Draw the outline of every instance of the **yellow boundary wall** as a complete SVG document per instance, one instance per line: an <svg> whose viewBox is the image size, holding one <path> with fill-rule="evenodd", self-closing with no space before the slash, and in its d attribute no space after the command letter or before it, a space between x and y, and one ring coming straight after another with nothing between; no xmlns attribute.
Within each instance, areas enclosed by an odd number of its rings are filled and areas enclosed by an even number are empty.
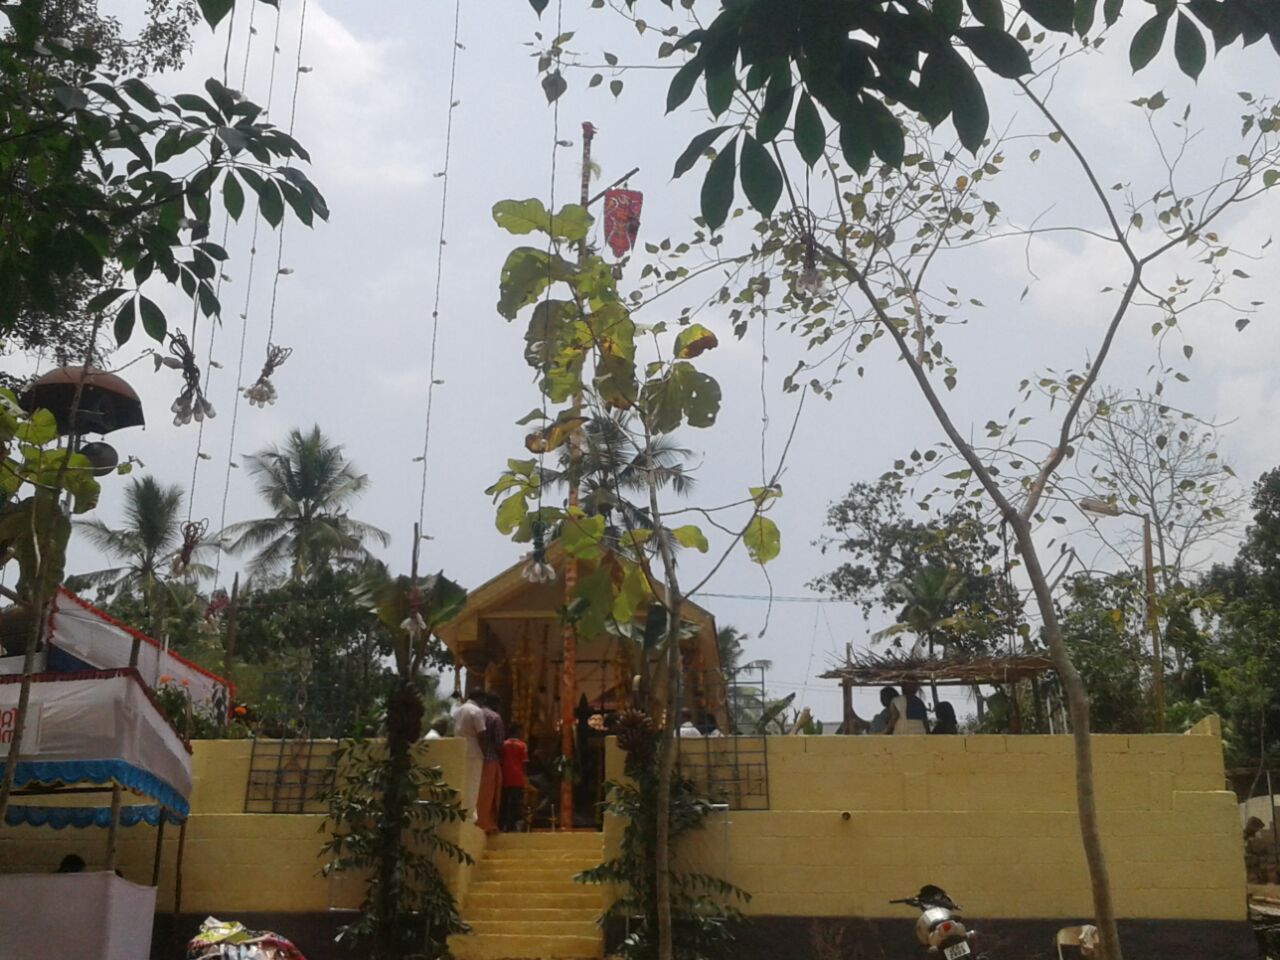
<svg viewBox="0 0 1280 960"><path fill-rule="evenodd" d="M768 746L770 810L713 814L706 829L686 841L679 855L682 867L720 875L753 894L747 913L788 916L893 916L888 899L910 895L925 883L937 883L953 893L972 916L1011 918L1081 918L1092 914L1089 881L1083 858L1075 800L1074 755L1070 736L874 737L771 737ZM1102 736L1093 737L1098 802L1117 910L1123 918L1243 920L1246 894L1242 841L1235 796L1225 790L1221 739L1215 718L1184 735ZM606 849L615 849L623 824L608 823ZM614 748L609 753L610 776L621 776L622 754ZM731 750L727 740L714 749Z"/></svg>
<svg viewBox="0 0 1280 960"><path fill-rule="evenodd" d="M708 829L689 838L680 851L681 865L723 876L753 894L748 913L787 916L893 916L885 902L932 882L950 889L972 916L1078 918L1092 913L1076 815L1072 741L1066 736L952 737L776 737L768 742L770 810L712 815ZM1225 791L1221 741L1215 721L1206 721L1187 735L1095 736L1094 748L1103 831L1118 911L1123 918L1242 920L1246 893L1242 841L1234 795ZM310 912L357 905L362 887L355 881L319 877L322 815L243 814L251 746L247 741L196 741L193 762L194 788L183 873L183 912ZM105 830L0 829L0 871L51 871L67 852L79 853L93 867L104 862ZM131 880L150 881L154 827L122 830L120 867ZM420 748L423 761L439 765L449 785L462 787L462 743L448 738ZM159 909L172 909L177 829L166 829ZM446 828L477 859L485 845L481 832L469 824ZM456 893L463 896L471 871L450 862L441 865ZM610 777L621 777L623 757L611 740L606 760ZM623 825L612 818L606 825L606 849L616 849ZM712 749L732 749L726 740Z"/></svg>
<svg viewBox="0 0 1280 960"><path fill-rule="evenodd" d="M183 865L182 912L310 912L358 906L364 886L357 880L320 877L323 814L243 814L252 745L248 740L200 741L193 742L193 789ZM0 872L51 872L67 853L78 853L92 869L100 868L105 859L106 833L104 829L0 828ZM151 880L156 829L142 825L122 830L118 865L128 879L149 884ZM416 753L422 762L440 766L446 782L457 788L463 776L462 741L449 739L420 744ZM165 831L158 910L172 911L179 828L170 824ZM469 823L447 825L442 832L477 858L484 848L484 834ZM439 863L451 887L463 893L471 870L450 860ZM67 801L86 805L86 798L67 797ZM31 798L33 803L50 803L49 798ZM99 806L107 801L105 796L93 798Z"/></svg>

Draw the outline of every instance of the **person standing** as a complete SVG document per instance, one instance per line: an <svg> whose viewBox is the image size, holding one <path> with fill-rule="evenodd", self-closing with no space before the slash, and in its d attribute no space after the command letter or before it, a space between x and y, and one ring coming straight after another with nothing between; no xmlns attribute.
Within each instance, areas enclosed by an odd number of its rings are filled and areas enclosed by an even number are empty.
<svg viewBox="0 0 1280 960"><path fill-rule="evenodd" d="M935 721L929 733L939 735L955 735L959 733L958 721L953 705L946 701L941 701L937 704Z"/></svg>
<svg viewBox="0 0 1280 960"><path fill-rule="evenodd" d="M919 685L911 681L903 684L901 695L893 700L891 707L891 720L889 732L894 735L923 735L929 732L927 721L928 714L926 705L918 695Z"/></svg>
<svg viewBox="0 0 1280 960"><path fill-rule="evenodd" d="M480 812L479 799L482 783L484 760L483 741L485 737L486 727L484 711L481 704L482 693L474 689L464 701L460 700L451 711L455 734L464 741L464 783L462 793L463 807L470 811L470 821L479 824Z"/></svg>
<svg viewBox="0 0 1280 960"><path fill-rule="evenodd" d="M488 834L497 833L502 780L502 756L505 739L504 725L500 715L501 701L495 694L487 694L481 701L485 726L480 742L483 758L479 795L477 800L478 810L477 825Z"/></svg>
<svg viewBox="0 0 1280 960"><path fill-rule="evenodd" d="M889 733L891 728L892 714L892 706L894 702L900 695L897 689L891 686L885 686L880 692L880 701L883 709L871 720L870 733L876 735Z"/></svg>
<svg viewBox="0 0 1280 960"><path fill-rule="evenodd" d="M513 722L503 746L501 803L500 807L499 826L503 832L512 832L516 830L523 819L523 796L525 788L525 766L527 759L527 746L522 738L522 728Z"/></svg>
<svg viewBox="0 0 1280 960"><path fill-rule="evenodd" d="M681 711L680 717L681 722L676 731L677 738L703 738L703 732L693 723L693 714L690 709L686 708Z"/></svg>

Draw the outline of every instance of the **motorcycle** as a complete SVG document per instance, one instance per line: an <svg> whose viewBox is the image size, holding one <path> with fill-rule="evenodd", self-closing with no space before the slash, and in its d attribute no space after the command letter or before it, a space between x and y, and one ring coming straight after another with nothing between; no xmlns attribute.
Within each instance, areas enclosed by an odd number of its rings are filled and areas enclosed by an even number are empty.
<svg viewBox="0 0 1280 960"><path fill-rule="evenodd" d="M985 955L976 954L972 944L977 932L966 928L961 916L961 909L939 886L925 885L915 897L893 900L889 903L913 906L921 911L915 927L918 941L927 949L929 955L944 960L984 960Z"/></svg>

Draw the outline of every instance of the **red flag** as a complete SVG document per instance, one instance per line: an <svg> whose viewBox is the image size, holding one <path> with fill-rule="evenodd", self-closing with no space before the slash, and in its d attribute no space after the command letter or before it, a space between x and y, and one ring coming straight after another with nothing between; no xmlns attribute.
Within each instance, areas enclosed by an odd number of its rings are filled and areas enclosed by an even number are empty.
<svg viewBox="0 0 1280 960"><path fill-rule="evenodd" d="M621 257L634 246L640 223L640 216L644 196L638 191L612 188L605 191L604 204L604 225L606 241L616 257Z"/></svg>

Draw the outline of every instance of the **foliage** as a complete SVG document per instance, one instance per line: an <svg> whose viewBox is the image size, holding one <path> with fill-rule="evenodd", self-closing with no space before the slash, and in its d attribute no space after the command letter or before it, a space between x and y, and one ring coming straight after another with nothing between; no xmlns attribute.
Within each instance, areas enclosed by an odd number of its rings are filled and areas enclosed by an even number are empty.
<svg viewBox="0 0 1280 960"><path fill-rule="evenodd" d="M330 838L322 851L330 857L324 873L357 871L369 875L359 920L345 928L341 937L371 944L373 960L390 960L418 952L425 940L430 956L442 955L448 934L466 931L451 893L434 860L441 855L469 865L471 858L460 846L438 834L439 826L465 822L467 815L437 769L416 762L411 750L421 737L425 709L419 684L421 668L428 662L429 639L435 628L455 614L465 601L466 591L440 574L416 578L417 556L415 549L415 577L392 577L369 571L353 593L393 636L398 676L390 686L386 702L386 739L384 748L357 742L339 749L335 787L328 797Z"/></svg>
<svg viewBox="0 0 1280 960"><path fill-rule="evenodd" d="M40 11L45 35L71 39L74 44L98 51L106 68L121 74L143 75L181 67L190 48L190 31L199 16L195 0L149 0L143 21L135 34L126 33L117 17L100 13L97 0L46 0ZM102 287L80 269L55 281L57 308L50 310L24 309L0 346L0 352L42 352L56 367L89 361L99 367L108 348L101 342L91 343L96 316L88 307L89 302ZM0 383L17 389L20 379L0 371ZM26 181L22 171L18 171L14 182Z"/></svg>
<svg viewBox="0 0 1280 960"><path fill-rule="evenodd" d="M292 429L283 446L271 446L247 457L248 471L255 479L258 493L273 511L273 516L231 524L220 537L229 552L256 551L249 568L259 574L287 568L293 579L308 578L327 565L365 562L370 556L365 545L369 540L385 546L391 540L385 531L349 517L349 504L367 489L368 477L358 472L339 446L314 427L308 432Z"/></svg>
<svg viewBox="0 0 1280 960"><path fill-rule="evenodd" d="M96 506L100 488L87 458L57 445L57 424L51 411L40 409L29 415L20 408L12 391L0 387L0 566L15 558L20 572L14 589L21 597L49 597L63 578L66 548L72 524L58 503L64 493L69 495L72 513L82 514Z"/></svg>
<svg viewBox="0 0 1280 960"><path fill-rule="evenodd" d="M1228 534L1238 520L1237 509L1242 499L1233 469L1220 455L1217 428L1186 411L1175 410L1162 396L1141 394L1127 398L1114 391L1104 391L1092 405L1079 470L1086 494L1113 502L1122 508L1151 517L1157 576L1166 590L1188 579L1208 548ZM1140 524L1120 524L1117 531L1129 534L1116 553L1133 556L1140 541ZM1103 537L1105 521L1096 521L1095 532Z"/></svg>
<svg viewBox="0 0 1280 960"><path fill-rule="evenodd" d="M0 195L0 333L9 333L25 312L51 313L61 304L60 283L80 273L105 287L86 304L91 313L113 308L116 343L127 341L139 319L150 338L162 341L169 326L162 308L141 289L154 272L184 290L207 318L221 313L214 282L228 254L209 238L212 200L216 188L230 216L239 218L245 206L244 184L256 193L259 212L273 227L281 224L286 203L306 225L329 214L323 198L293 160L309 160L306 151L291 137L263 120L261 108L212 78L205 82L205 93L162 97L145 81L102 68L102 51L50 35L39 0L27 0L0 8L13 28L0 46L0 168L11 187ZM131 288L110 275L117 269L133 283Z"/></svg>
<svg viewBox="0 0 1280 960"><path fill-rule="evenodd" d="M1062 619L1064 638L1090 695L1091 726L1098 733L1137 733L1151 729L1152 713L1149 693L1150 659L1146 643L1146 610L1144 576L1142 570L1127 569L1104 577L1094 577L1083 574L1070 579Z"/></svg>
<svg viewBox="0 0 1280 960"><path fill-rule="evenodd" d="M829 507L827 522L834 534L820 541L824 552L834 548L853 557L813 582L815 588L858 603L867 615L877 608L895 613L898 624L883 635L887 637L907 629L933 646L980 652L996 637L1015 632L1021 619L1021 602L998 564L1001 547L992 541L991 528L974 501L960 501L946 511L911 517L905 512L902 481L883 477L874 483L854 482L845 498Z"/></svg>
<svg viewBox="0 0 1280 960"><path fill-rule="evenodd" d="M767 217L783 195L783 176L775 146L790 123L797 151L810 169L819 163L828 140L836 141L847 165L864 175L875 161L896 169L910 152L895 114L900 104L935 128L949 117L961 144L976 156L989 133L989 106L976 66L986 67L996 79L1017 81L1033 73L1033 51L1049 35L1064 48L1074 34L1084 47L1096 47L1126 6L1121 0L1077 0L1022 0L1008 17L1004 0L957 0L927 4L913 0L856 0L847 3L793 4L722 1L720 13L682 35L673 27L660 56L688 55L667 89L667 112L686 104L701 79L712 126L695 136L675 166L676 177L690 169L701 154L714 150L701 190L701 212L706 225L717 230L730 214L738 178L749 204ZM1128 9L1149 17L1133 38L1128 57L1135 72L1156 58L1174 21L1174 58L1184 74L1198 78L1206 63L1205 29L1219 50L1242 40L1247 45L1267 37L1280 52L1280 10L1273 4L1219 0L1195 0L1183 6L1175 0L1128 0ZM560 66L564 40L558 37L542 63L548 100L558 98L567 87ZM737 124L727 114L740 96L754 104L753 124ZM540 13L548 0L529 0Z"/></svg>
<svg viewBox="0 0 1280 960"><path fill-rule="evenodd" d="M114 529L98 518L79 521L77 525L88 541L113 560L123 561L122 565L77 575L71 589L90 586L99 588L100 594L109 597L116 593L136 591L150 600L154 592L173 570L183 539L183 491L178 485L164 485L151 476L131 479L124 492L123 526ZM177 571L178 576L204 577L212 574L212 569L201 563L193 563ZM195 549L202 553L215 548L214 544L204 542Z"/></svg>
<svg viewBox="0 0 1280 960"><path fill-rule="evenodd" d="M657 871L655 851L658 842L656 794L661 784L653 761L658 735L651 726L632 733L634 739L628 741L625 767L626 781L606 783L606 813L622 818L626 824L618 855L574 878L583 883L616 885L621 894L606 910L600 921L630 919L630 932L617 951L626 960L651 960L657 956ZM674 958L696 960L725 955L743 918L737 904L749 902L750 895L722 879L705 874L672 870L670 874ZM670 842L673 848L686 836L703 828L713 808L710 800L698 796L691 782L677 776L670 781Z"/></svg>
<svg viewBox="0 0 1280 960"><path fill-rule="evenodd" d="M325 567L306 580L287 579L275 584L252 585L239 596L237 607L237 683L244 699L254 704L265 730L286 736L304 732L313 737L363 736L377 729L373 718L388 689L392 674L386 662L391 653L391 637L355 592L364 576L359 572Z"/></svg>
<svg viewBox="0 0 1280 960"><path fill-rule="evenodd" d="M333 790L325 797L330 808L324 828L329 837L322 849L324 875L350 873L369 876L358 919L344 927L338 938L347 943L367 944L373 960L388 960L422 952L425 942L429 957L442 956L447 935L466 931L436 862L441 857L468 864L473 861L466 851L441 835L439 827L465 822L467 815L458 802L457 792L446 785L439 768L409 758L408 751L365 740L343 741L334 754L338 772Z"/></svg>
<svg viewBox="0 0 1280 960"><path fill-rule="evenodd" d="M1233 563L1216 565L1204 578L1199 588L1216 601L1209 642L1194 654L1191 661L1202 674L1203 697L1223 719L1234 760L1264 761L1280 754L1280 654L1274 639L1280 630L1280 467L1266 473L1254 484L1252 501L1253 521Z"/></svg>

